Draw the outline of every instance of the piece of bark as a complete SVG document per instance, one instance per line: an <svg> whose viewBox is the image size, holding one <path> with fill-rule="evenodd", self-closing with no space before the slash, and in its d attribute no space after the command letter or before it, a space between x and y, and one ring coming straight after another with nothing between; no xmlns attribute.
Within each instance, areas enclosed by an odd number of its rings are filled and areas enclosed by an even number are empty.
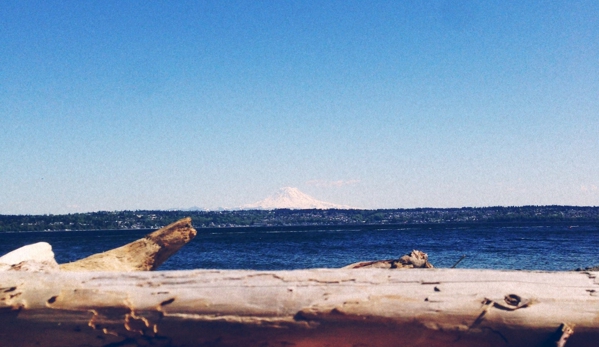
<svg viewBox="0 0 599 347"><path fill-rule="evenodd" d="M599 286L598 273L510 271L455 269L414 269L410 271L323 269L282 271L201 270L122 273L74 273L38 274L22 272L5 272L0 277L0 344L15 347L43 346L47 347L104 346L190 346L255 347L259 346L412 347L528 347L555 346L569 336L565 347L596 347L599 340ZM562 327L573 327L573 332Z"/></svg>
<svg viewBox="0 0 599 347"><path fill-rule="evenodd" d="M390 269L413 268L433 268L433 265L428 262L428 255L422 251L414 250L412 252L403 256L398 259L393 259L370 261L364 261L351 264L342 268L350 269L365 268L383 268Z"/></svg>
<svg viewBox="0 0 599 347"><path fill-rule="evenodd" d="M95 254L83 259L73 262L60 265L60 269L64 271L143 271L154 270L176 252L184 245L193 239L197 233L191 224L191 218L184 218L145 236L145 237L123 246L101 253Z"/></svg>

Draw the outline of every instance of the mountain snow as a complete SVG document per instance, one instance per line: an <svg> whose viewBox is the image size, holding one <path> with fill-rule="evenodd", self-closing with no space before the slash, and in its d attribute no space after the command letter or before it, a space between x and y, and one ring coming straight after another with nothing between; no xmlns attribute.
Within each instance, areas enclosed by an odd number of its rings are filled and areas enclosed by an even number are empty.
<svg viewBox="0 0 599 347"><path fill-rule="evenodd" d="M245 205L240 208L245 209L280 209L284 208L293 209L355 209L353 207L326 202L318 200L300 191L299 189L291 187L283 187L277 192L263 200L250 204Z"/></svg>

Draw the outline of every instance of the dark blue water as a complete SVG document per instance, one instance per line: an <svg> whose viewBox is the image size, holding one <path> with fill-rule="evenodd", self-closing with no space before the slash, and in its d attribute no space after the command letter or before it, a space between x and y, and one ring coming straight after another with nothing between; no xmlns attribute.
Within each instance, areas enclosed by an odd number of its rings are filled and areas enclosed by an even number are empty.
<svg viewBox="0 0 599 347"><path fill-rule="evenodd" d="M197 237L161 266L160 270L189 269L241 269L274 270L312 268L332 268L341 267L357 261L396 258L415 249L428 253L430 262L436 267L450 267L463 255L467 256L457 267L466 268L543 270L570 270L581 267L599 265L599 228L595 226L583 226L571 228L566 226L522 227L434 228L416 228L377 230L358 229L328 230L272 230L222 229L198 230ZM58 262L62 263L75 260L125 244L144 236L149 231L114 230L104 231L0 233L0 255L27 244L44 241L52 245Z"/></svg>

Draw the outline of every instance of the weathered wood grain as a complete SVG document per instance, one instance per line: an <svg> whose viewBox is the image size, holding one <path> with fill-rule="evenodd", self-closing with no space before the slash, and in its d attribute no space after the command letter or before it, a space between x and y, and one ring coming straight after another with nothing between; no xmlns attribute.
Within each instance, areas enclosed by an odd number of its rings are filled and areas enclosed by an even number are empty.
<svg viewBox="0 0 599 347"><path fill-rule="evenodd" d="M565 347L597 346L599 339L599 304L597 272L543 272L443 269L384 270L380 269L317 269L290 271L212 271L208 270L116 273L112 272L66 272L50 273L7 272L0 274L0 345L15 346L299 346L381 346L452 346L473 347L496 346L559 346L563 330L574 329Z"/></svg>

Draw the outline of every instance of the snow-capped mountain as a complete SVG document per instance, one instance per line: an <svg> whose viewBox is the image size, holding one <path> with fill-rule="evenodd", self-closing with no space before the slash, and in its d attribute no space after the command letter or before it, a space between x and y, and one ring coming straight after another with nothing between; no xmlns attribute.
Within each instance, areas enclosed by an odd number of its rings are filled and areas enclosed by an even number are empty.
<svg viewBox="0 0 599 347"><path fill-rule="evenodd" d="M241 207L243 209L277 209L281 208L296 209L355 209L353 207L326 202L318 200L300 191L299 189L291 187L284 187L272 195L262 200L252 204L248 204Z"/></svg>

